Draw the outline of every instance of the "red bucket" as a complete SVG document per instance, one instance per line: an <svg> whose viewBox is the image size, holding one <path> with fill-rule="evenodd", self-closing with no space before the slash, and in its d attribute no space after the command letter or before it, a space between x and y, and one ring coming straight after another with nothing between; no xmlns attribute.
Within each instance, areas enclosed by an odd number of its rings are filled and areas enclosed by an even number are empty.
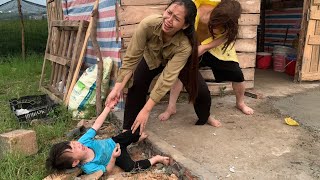
<svg viewBox="0 0 320 180"><path fill-rule="evenodd" d="M294 76L295 74L296 60L295 56L294 58L290 57L288 57L287 56L286 61L285 73L291 76Z"/></svg>
<svg viewBox="0 0 320 180"><path fill-rule="evenodd" d="M277 72L285 72L286 62L286 54L280 53L276 53L278 54L274 54L273 57L273 70Z"/></svg>
<svg viewBox="0 0 320 180"><path fill-rule="evenodd" d="M270 68L272 59L272 57L271 53L263 52L258 52L257 55L256 59L257 61L257 68L262 69L266 69Z"/></svg>

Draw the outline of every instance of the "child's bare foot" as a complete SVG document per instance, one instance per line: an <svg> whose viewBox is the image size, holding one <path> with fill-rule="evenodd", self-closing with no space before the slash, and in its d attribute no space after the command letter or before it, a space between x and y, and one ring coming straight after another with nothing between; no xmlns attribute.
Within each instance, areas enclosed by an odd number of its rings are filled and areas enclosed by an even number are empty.
<svg viewBox="0 0 320 180"><path fill-rule="evenodd" d="M241 104L237 104L237 108L243 112L243 113L247 115L251 115L254 114L254 110L245 104L243 103Z"/></svg>
<svg viewBox="0 0 320 180"><path fill-rule="evenodd" d="M209 116L207 123L212 126L216 127L220 127L221 126L221 122L218 120L217 120L211 116Z"/></svg>
<svg viewBox="0 0 320 180"><path fill-rule="evenodd" d="M142 132L141 136L139 138L138 142L140 142L146 139L148 136L145 132Z"/></svg>
<svg viewBox="0 0 320 180"><path fill-rule="evenodd" d="M157 155L155 156L150 159L149 160L152 166L153 165L157 163L161 163L167 166L168 164L169 166L170 158L168 157L163 156Z"/></svg>
<svg viewBox="0 0 320 180"><path fill-rule="evenodd" d="M176 112L176 108L167 108L165 112L161 113L158 117L158 118L160 121L164 121L168 120L171 116L172 114L173 116Z"/></svg>
<svg viewBox="0 0 320 180"><path fill-rule="evenodd" d="M171 158L163 156L157 155L160 156L161 160L160 158L159 162L167 166L169 165L170 159Z"/></svg>

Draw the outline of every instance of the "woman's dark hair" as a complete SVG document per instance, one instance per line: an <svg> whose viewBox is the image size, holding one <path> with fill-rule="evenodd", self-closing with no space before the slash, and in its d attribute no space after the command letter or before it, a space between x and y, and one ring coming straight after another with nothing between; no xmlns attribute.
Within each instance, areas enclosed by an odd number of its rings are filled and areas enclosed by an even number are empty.
<svg viewBox="0 0 320 180"><path fill-rule="evenodd" d="M184 33L188 38L192 47L192 52L187 61L185 68L187 68L188 72L187 83L187 87L189 95L189 101L194 103L198 92L197 76L198 74L198 46L195 28L194 23L195 25L195 20L197 13L197 9L195 5L192 0L172 0L168 6L168 7L173 4L183 5L184 6L186 10L185 23L189 25L186 29L183 30Z"/></svg>
<svg viewBox="0 0 320 180"><path fill-rule="evenodd" d="M49 156L46 161L46 169L50 171L51 172L59 172L64 170L74 168L72 167L73 159L73 158L65 153L67 149L72 149L69 141L64 141L66 142L61 142L54 145L52 147L49 153Z"/></svg>
<svg viewBox="0 0 320 180"><path fill-rule="evenodd" d="M213 29L222 28L225 32L225 36L227 40L224 44L222 50L225 52L228 47L232 42L233 46L238 33L239 26L238 28L238 20L240 16L242 11L241 6L239 2L235 0L222 0L214 9L210 14L210 18L208 24L209 31L213 37L214 38L217 34L213 33Z"/></svg>

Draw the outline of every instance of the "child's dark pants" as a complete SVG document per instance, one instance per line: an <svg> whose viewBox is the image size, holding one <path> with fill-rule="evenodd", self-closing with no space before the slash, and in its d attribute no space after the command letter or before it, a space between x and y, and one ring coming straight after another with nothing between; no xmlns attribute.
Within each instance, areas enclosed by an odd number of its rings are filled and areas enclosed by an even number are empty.
<svg viewBox="0 0 320 180"><path fill-rule="evenodd" d="M137 161L133 161L127 151L127 146L130 145L130 144L138 141L140 136L138 129L133 135L131 130L129 130L116 136L112 138L115 143L119 143L120 144L121 154L118 158L117 156L116 162L115 164L121 168L126 172L128 172L134 170L140 170L149 168L151 165L149 160L148 159Z"/></svg>

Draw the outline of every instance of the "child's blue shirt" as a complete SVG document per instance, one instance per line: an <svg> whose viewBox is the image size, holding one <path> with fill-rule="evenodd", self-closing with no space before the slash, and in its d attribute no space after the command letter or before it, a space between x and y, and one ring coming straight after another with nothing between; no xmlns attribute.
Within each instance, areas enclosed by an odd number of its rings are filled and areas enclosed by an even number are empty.
<svg viewBox="0 0 320 180"><path fill-rule="evenodd" d="M111 138L99 140L93 138L96 136L96 132L94 129L90 128L78 141L89 148L93 150L95 155L94 159L91 161L81 165L80 168L87 174L91 174L100 170L101 170L106 173L106 167L110 160L114 149L116 146L116 144Z"/></svg>

